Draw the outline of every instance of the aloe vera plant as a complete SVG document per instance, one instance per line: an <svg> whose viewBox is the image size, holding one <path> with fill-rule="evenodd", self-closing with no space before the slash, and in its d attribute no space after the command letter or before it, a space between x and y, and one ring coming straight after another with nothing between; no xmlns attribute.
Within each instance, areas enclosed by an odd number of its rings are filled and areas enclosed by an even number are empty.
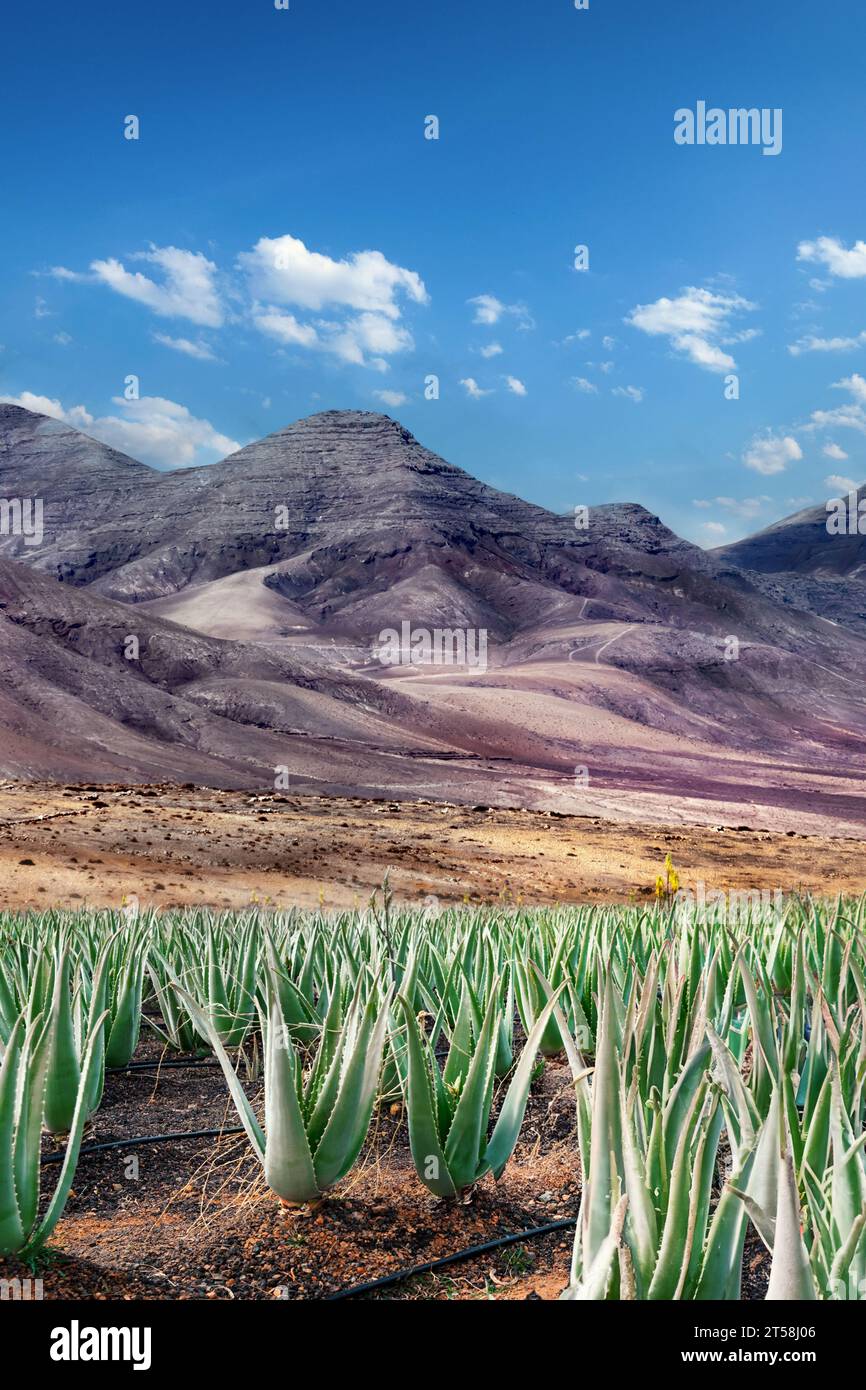
<svg viewBox="0 0 866 1390"><path fill-rule="evenodd" d="M93 977L89 977L85 963L79 960L73 976L73 962L69 943L64 944L52 958L46 950L33 976L26 1012L29 1021L37 1017L44 1020L45 1046L45 1066L43 1116L44 1127L55 1135L67 1134L72 1126L77 1104L85 1054L92 1042L92 1062L84 1098L85 1120L96 1111L102 1097L105 1069L105 1030L107 985L106 970L110 941L100 951Z"/></svg>
<svg viewBox="0 0 866 1390"><path fill-rule="evenodd" d="M108 947L108 990L107 1003L109 1011L105 1057L106 1066L118 1068L128 1065L135 1051L140 1035L142 1011L142 993L146 956L146 924L126 925L115 933Z"/></svg>
<svg viewBox="0 0 866 1390"><path fill-rule="evenodd" d="M340 989L334 991L312 1063L305 1076L302 1055L283 1011L277 967L271 957L265 965L266 1006L263 1010L265 1111L263 1128L235 1072L212 1018L180 985L175 986L202 1035L207 1037L220 1063L236 1108L269 1187L284 1203L301 1204L315 1201L349 1172L359 1155L369 1128L379 1080L388 1017L389 993L380 994L372 981L365 1000L363 978L358 982L347 1008Z"/></svg>
<svg viewBox="0 0 866 1390"><path fill-rule="evenodd" d="M230 1049L242 1046L256 1016L258 960L262 937L260 924L252 918L240 923L235 931L219 927L209 920L192 922L182 931L169 930L162 933L147 957L147 969L160 1010L161 1022L150 1020L150 1026L168 1045L180 1051L199 1052L208 1046L180 999L170 987L170 980L179 979L187 991L207 1013L225 1047Z"/></svg>
<svg viewBox="0 0 866 1390"><path fill-rule="evenodd" d="M16 1022L2 1051L0 1070L0 1254L28 1256L39 1250L50 1237L62 1214L73 1180L91 1091L99 1060L98 1043L106 1015L97 1018L83 1058L62 1168L43 1218L38 1218L41 1170L40 1139L42 1128L45 1086L50 1064L51 1026L41 1015L29 1020L23 1012Z"/></svg>
<svg viewBox="0 0 866 1390"><path fill-rule="evenodd" d="M714 1166L722 1123L716 1095L709 1086L706 1071L709 1048L702 1044L691 1055L678 1075L667 1076L663 1094L654 1085L647 1096L640 1096L638 1067L629 1064L638 1031L649 1015L651 1002L645 993L629 1013L618 1000L609 974L603 984L595 1066L590 1069L561 1023L576 1090L583 1185L569 1287L561 1297L574 1301L626 1297L660 1300L694 1297L702 1266ZM649 989L655 994L654 977L649 977Z"/></svg>
<svg viewBox="0 0 866 1390"><path fill-rule="evenodd" d="M432 1044L421 1031L408 999L400 998L407 1034L408 1066L406 1097L411 1152L418 1176L431 1192L440 1197L454 1197L491 1171L498 1180L515 1147L526 1106L536 1054L556 1000L551 1000L542 1010L526 1042L489 1140L487 1134L493 1101L500 1021L500 991L498 982L493 986L484 1016L480 1018L470 988L465 986L460 1011L453 1031L446 1065L441 1073Z"/></svg>

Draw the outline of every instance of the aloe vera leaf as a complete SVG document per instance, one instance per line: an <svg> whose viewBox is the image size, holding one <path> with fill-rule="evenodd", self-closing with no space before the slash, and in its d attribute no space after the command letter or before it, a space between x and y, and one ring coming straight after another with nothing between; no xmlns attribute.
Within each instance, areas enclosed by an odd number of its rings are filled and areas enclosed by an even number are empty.
<svg viewBox="0 0 866 1390"><path fill-rule="evenodd" d="M492 993L469 1066L468 1072L462 1085L445 1145L445 1156L451 1178L459 1190L472 1184L479 1175L479 1159L483 1137L486 1131L492 1094L493 1067L495 1062L495 1032L498 1020L498 998Z"/></svg>
<svg viewBox="0 0 866 1390"><path fill-rule="evenodd" d="M354 1163L362 1147L368 1131L379 1081L390 1006L390 992L380 1001L375 991L371 991L360 1028L350 1056L346 1058L336 1101L321 1139L314 1152L313 1162L319 1187L324 1190L345 1175Z"/></svg>
<svg viewBox="0 0 866 1390"><path fill-rule="evenodd" d="M410 1146L417 1173L426 1186L437 1196L448 1197L456 1195L457 1189L451 1178L439 1134L437 1114L425 1051L426 1041L422 1041L418 1023L410 1005L401 996L398 1001L403 1013L406 1027L408 1059L407 1105Z"/></svg>
<svg viewBox="0 0 866 1390"><path fill-rule="evenodd" d="M79 1060L75 1044L70 991L70 978L71 962L68 947L60 953L55 965L54 983L49 1014L48 1063L44 1102L44 1125L53 1134L65 1134L70 1130L75 1110L80 1076Z"/></svg>
<svg viewBox="0 0 866 1390"><path fill-rule="evenodd" d="M775 1233L770 1278L765 1301L815 1301L817 1296L807 1254L800 1231L800 1212L797 1186L791 1155L786 1152L780 1159Z"/></svg>
<svg viewBox="0 0 866 1390"><path fill-rule="evenodd" d="M539 1015L534 1027L525 1044L507 1092L485 1154L486 1165L492 1170L495 1179L499 1179L515 1147L523 1120L529 1093L536 1055L549 1018L563 988L564 983L549 1000Z"/></svg>
<svg viewBox="0 0 866 1390"><path fill-rule="evenodd" d="M41 1223L34 1234L26 1243L25 1252L29 1254L42 1247L52 1234L62 1214L74 1178L82 1136L87 1117L87 1094L91 1079L91 1073L98 1060L97 1039L107 1017L107 1011L98 1020L85 1052L74 1114L59 1178Z"/></svg>

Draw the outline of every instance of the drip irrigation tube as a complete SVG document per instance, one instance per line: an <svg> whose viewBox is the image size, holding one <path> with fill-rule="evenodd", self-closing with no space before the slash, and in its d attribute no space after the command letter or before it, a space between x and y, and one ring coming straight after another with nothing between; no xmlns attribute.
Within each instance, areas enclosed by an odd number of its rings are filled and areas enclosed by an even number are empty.
<svg viewBox="0 0 866 1390"><path fill-rule="evenodd" d="M245 1132L243 1126L156 1135L137 1136L130 1138L93 1144L82 1147L79 1152L79 1158L104 1151L126 1148L138 1147L143 1145L182 1140L229 1136ZM42 1165L61 1162L65 1159L66 1150L45 1154L41 1160Z"/></svg>
<svg viewBox="0 0 866 1390"><path fill-rule="evenodd" d="M420 1264L376 1280L356 1285L325 1296L323 1301L341 1301L400 1283L416 1276L432 1272L449 1265L507 1246L575 1226L577 1217L561 1219L523 1232L512 1233L435 1260Z"/></svg>
<svg viewBox="0 0 866 1390"><path fill-rule="evenodd" d="M149 1070L158 1070L182 1068L201 1069L217 1067L221 1065L217 1060L206 1058L201 1059L168 1059L161 1061L157 1060L133 1062L123 1067L106 1068L106 1075L117 1075Z"/></svg>

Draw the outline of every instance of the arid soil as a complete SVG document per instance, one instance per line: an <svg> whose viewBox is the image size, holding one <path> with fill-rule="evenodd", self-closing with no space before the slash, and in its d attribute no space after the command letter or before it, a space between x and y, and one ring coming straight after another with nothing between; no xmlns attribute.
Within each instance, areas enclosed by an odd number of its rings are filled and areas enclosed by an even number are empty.
<svg viewBox="0 0 866 1390"><path fill-rule="evenodd" d="M396 897L404 901L553 903L643 900L650 894L664 857L669 851L685 887L730 890L763 889L831 894L866 891L866 841L769 832L759 825L714 827L612 822L596 817L413 802L393 802L156 786L73 787L0 783L0 909L120 906L124 898L164 907L191 904L237 909L253 902L329 907L363 905L388 871Z"/></svg>

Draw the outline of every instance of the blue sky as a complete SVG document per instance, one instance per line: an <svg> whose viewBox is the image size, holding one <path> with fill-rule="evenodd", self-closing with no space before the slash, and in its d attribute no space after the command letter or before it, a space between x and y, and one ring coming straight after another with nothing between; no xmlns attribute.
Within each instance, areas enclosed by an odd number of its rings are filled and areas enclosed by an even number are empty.
<svg viewBox="0 0 866 1390"><path fill-rule="evenodd" d="M83 8L55 3L9 11L3 92L4 214L1 222L0 395L63 412L73 423L160 467L213 460L233 447L324 408L382 409L402 420L426 445L492 484L558 510L616 500L643 502L680 533L705 545L722 544L866 477L866 91L862 80L866 17L862 3L730 0L724 5L597 0L579 12L571 0L442 0L427 6L396 0L293 0L284 12L269 0L128 6L92 0ZM767 157L759 145L677 145L674 112L698 105L782 109L782 153ZM575 246L589 246L589 271L574 269ZM127 376L139 377L140 400L123 400ZM123 138L126 116L140 118L139 140ZM439 140L423 138L428 115L439 117ZM439 400L425 400L424 382L439 377ZM739 377L739 399L725 399L729 375Z"/></svg>

